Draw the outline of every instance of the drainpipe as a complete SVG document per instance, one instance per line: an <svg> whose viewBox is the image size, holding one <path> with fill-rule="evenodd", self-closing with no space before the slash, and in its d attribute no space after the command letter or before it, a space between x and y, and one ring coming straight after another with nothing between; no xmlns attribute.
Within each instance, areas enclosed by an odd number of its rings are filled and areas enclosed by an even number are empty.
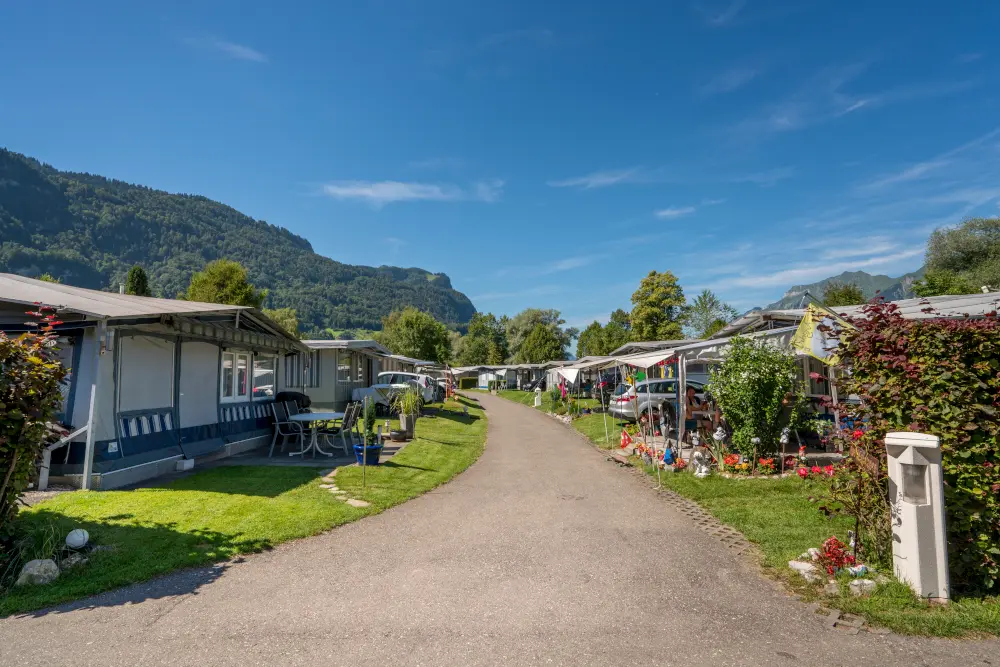
<svg viewBox="0 0 1000 667"><path fill-rule="evenodd" d="M88 416L86 442L81 489L90 490L92 486L92 474L95 450L95 416L97 412L97 394L99 371L99 359L103 352L102 347L107 336L107 321L103 319L97 323L95 346L92 363L92 382L90 394L90 404Z"/></svg>

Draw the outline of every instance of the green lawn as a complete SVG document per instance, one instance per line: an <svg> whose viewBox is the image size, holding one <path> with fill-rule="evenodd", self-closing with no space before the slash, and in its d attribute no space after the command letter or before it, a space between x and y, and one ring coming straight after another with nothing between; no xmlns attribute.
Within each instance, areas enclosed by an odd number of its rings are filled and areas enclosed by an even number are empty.
<svg viewBox="0 0 1000 667"><path fill-rule="evenodd" d="M161 486L136 490L66 493L23 512L18 520L26 530L42 535L53 523L61 536L76 526L86 528L94 544L116 546L112 551L91 554L91 564L77 572L64 574L49 586L14 589L0 599L0 616L44 607L138 582L184 567L204 565L272 547L287 540L313 535L399 504L444 483L469 466L482 453L486 435L486 418L476 402L464 398L449 403L434 417L422 417L416 424L416 439L384 464L367 470L367 487L362 490L362 469L356 465L339 469L334 482L351 496L372 503L368 508L352 508L320 487L320 468L228 466L210 469ZM469 417L462 415L462 405L469 407Z"/></svg>
<svg viewBox="0 0 1000 667"><path fill-rule="evenodd" d="M660 474L664 486L697 502L722 522L737 529L760 548L763 558L763 566L769 573L786 581L807 599L824 599L831 607L866 617L871 624L889 628L898 633L956 637L983 635L1000 635L1000 597L984 599L957 598L946 607L932 606L916 598L907 586L895 581L879 587L870 597L858 598L849 595L848 578L840 581L841 595L823 598L817 589L791 573L786 564L811 547L819 547L826 538L835 535L846 542L851 523L845 518L828 519L818 509L824 488L824 482L804 482L798 478L772 479L728 479L716 476L698 480L689 472ZM572 426L600 448L611 449L618 447L622 423L609 417L607 424L611 443L605 443L605 425L601 414L592 414L573 420ZM526 392L500 392L505 397L513 393L512 401ZM655 469L649 467L646 472L655 477Z"/></svg>
<svg viewBox="0 0 1000 667"><path fill-rule="evenodd" d="M831 607L864 616L871 624L886 627L898 633L956 637L985 634L1000 635L1000 598L979 599L959 598L944 608L933 606L916 598L907 586L895 580L880 587L870 597L860 598L850 596L847 576L840 581L841 593L835 597L822 597L817 586L808 585L787 568L787 563L811 547L818 547L833 534L845 542L852 522L842 517L828 519L817 509L826 485L822 482L804 482L796 477L780 479L731 479L715 476L697 480L690 472L661 474L662 485L697 502L722 522L737 529L758 546L763 556L763 565L771 574L787 581L807 599L824 599ZM655 477L655 469L647 468L646 472Z"/></svg>

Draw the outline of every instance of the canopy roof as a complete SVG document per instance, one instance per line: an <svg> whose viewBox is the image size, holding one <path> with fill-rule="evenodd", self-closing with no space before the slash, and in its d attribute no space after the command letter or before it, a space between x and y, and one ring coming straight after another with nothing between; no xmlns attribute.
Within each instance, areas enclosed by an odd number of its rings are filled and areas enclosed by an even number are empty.
<svg viewBox="0 0 1000 667"><path fill-rule="evenodd" d="M315 350L328 349L365 350L369 350L381 356L390 356L391 354L389 350L374 340L362 340L303 340L302 342L310 348Z"/></svg>
<svg viewBox="0 0 1000 667"><path fill-rule="evenodd" d="M654 352L649 352L627 355L615 356L611 358L609 363L605 363L604 368L609 368L618 365L628 365L640 368L649 368L676 355L676 349L667 349Z"/></svg>

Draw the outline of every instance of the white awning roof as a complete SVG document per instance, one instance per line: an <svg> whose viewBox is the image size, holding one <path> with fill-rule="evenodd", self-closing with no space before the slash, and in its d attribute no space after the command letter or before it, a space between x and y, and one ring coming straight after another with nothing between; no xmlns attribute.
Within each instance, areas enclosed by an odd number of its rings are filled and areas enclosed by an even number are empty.
<svg viewBox="0 0 1000 667"><path fill-rule="evenodd" d="M613 367L617 365L628 365L645 369L657 365L661 362L671 358L675 356L675 349L669 349L650 352L613 357L610 363L605 364L605 368Z"/></svg>
<svg viewBox="0 0 1000 667"><path fill-rule="evenodd" d="M575 383L579 375L580 370L576 368L566 367L555 369L557 373L561 375L571 384Z"/></svg>
<svg viewBox="0 0 1000 667"><path fill-rule="evenodd" d="M687 362L698 361L710 361L721 360L725 355L725 351L733 337L727 338L711 339L678 348L675 352ZM793 326L743 335L744 338L759 338L767 340L777 347L784 348L791 348L791 339L798 327Z"/></svg>

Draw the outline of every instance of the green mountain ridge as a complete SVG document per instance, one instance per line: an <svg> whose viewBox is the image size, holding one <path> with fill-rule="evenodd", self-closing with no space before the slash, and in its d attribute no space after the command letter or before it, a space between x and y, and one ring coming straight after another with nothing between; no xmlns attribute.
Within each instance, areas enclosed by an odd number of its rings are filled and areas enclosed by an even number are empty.
<svg viewBox="0 0 1000 667"><path fill-rule="evenodd" d="M296 308L303 331L316 333L326 329L380 329L380 319L396 308L412 305L449 324L466 324L476 310L467 296L453 289L449 276L416 268L354 266L316 254L308 240L280 227L246 216L235 209L202 196L170 193L86 173L63 172L22 154L0 149L0 271L34 276L47 272L72 285L116 291L132 264L146 267L155 294L172 298L185 291L192 273L218 257L232 259L244 264L254 285L270 290L266 306Z"/></svg>
<svg viewBox="0 0 1000 667"><path fill-rule="evenodd" d="M765 309L785 309L802 307L804 295L807 291L813 296L821 300L825 287L832 282L857 284L867 299L880 295L889 301L912 298L916 295L911 288L914 282L921 279L924 273L924 267L896 278L881 274L873 275L863 271L847 272L806 285L797 285L790 288L780 300L768 305Z"/></svg>

